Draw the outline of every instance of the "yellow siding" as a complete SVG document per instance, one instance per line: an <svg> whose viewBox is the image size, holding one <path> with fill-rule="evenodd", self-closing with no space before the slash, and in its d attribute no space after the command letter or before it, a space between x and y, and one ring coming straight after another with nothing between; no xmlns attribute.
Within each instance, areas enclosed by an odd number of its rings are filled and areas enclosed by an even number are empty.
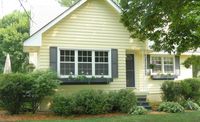
<svg viewBox="0 0 200 122"><path fill-rule="evenodd" d="M107 90L116 90L126 88L126 66L125 62L126 54L126 49L140 49L146 46L143 43L138 41L130 42L129 37L129 32L125 28L121 22L120 24L120 14L116 11L104 0L88 0L86 3L76 10L73 13L66 17L42 35L42 45L39 51L39 68L45 69L49 68L49 47L52 46L67 48L69 47L78 49L83 48L93 49L97 48L104 49L108 49L113 48L118 49L118 60L119 78L113 80L115 81L107 85L67 85L63 86L59 89L61 93L66 93L72 91L76 91L82 89L86 89L91 88ZM135 83L138 85L139 81L141 72L135 71L139 74L136 74L136 80L138 83ZM138 58L138 62L140 62L139 53L136 57ZM138 70L142 67L141 66L135 68Z"/></svg>

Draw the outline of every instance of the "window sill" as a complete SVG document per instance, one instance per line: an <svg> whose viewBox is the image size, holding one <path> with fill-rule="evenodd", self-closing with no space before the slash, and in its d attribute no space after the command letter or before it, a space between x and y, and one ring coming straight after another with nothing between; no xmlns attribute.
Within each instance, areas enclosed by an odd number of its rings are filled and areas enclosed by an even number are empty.
<svg viewBox="0 0 200 122"><path fill-rule="evenodd" d="M178 76L174 75L151 75L151 79L154 80L173 80Z"/></svg>
<svg viewBox="0 0 200 122"><path fill-rule="evenodd" d="M61 82L62 81L61 85L74 85L78 84L76 85L85 84L108 84L114 80L111 78L93 78L81 79L67 78L60 78Z"/></svg>

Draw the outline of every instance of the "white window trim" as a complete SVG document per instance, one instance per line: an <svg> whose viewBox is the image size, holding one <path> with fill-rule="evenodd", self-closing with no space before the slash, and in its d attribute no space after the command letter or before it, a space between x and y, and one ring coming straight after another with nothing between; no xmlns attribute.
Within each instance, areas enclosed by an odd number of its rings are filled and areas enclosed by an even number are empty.
<svg viewBox="0 0 200 122"><path fill-rule="evenodd" d="M94 76L95 77L99 78L103 76L100 75L95 75L95 51L108 51L108 71L109 69L108 75L104 75L104 78L110 78L112 77L111 72L112 74L112 68L111 68L112 66L111 61L112 63L111 59L112 61L111 56L111 49L103 49L97 48L99 49L91 48L70 48L58 47L57 50L57 74L59 78L67 78L70 76L68 75L61 75L60 72L60 50L74 50L75 52L75 75L72 76L75 77L79 76L78 73L78 51L92 51L92 75L87 75L86 77L90 78Z"/></svg>
<svg viewBox="0 0 200 122"><path fill-rule="evenodd" d="M152 64L152 57L161 57L161 71L162 69L161 74L168 74L170 73L165 73L164 68L164 58L167 57L172 57L173 59L173 73L171 73L171 75L175 75L175 56L169 55L150 55L150 64ZM151 70L151 75L156 75L160 73L153 73Z"/></svg>

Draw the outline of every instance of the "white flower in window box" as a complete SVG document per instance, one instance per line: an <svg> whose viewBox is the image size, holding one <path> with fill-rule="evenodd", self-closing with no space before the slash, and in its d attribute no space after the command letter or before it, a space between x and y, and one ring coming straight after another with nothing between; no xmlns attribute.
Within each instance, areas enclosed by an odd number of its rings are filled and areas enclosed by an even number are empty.
<svg viewBox="0 0 200 122"><path fill-rule="evenodd" d="M102 72L101 74L101 78L104 78L104 74Z"/></svg>

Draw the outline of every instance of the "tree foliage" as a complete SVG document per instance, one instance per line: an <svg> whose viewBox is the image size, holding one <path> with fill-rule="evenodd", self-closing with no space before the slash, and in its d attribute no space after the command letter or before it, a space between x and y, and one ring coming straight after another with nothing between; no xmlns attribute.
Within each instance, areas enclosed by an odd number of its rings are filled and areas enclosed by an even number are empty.
<svg viewBox="0 0 200 122"><path fill-rule="evenodd" d="M80 0L56 0L62 5L68 7L79 1ZM115 1L117 3L118 3L122 0L112 0Z"/></svg>
<svg viewBox="0 0 200 122"><path fill-rule="evenodd" d="M194 50L200 47L200 0L121 0L120 4L122 8L122 18L121 20L130 33L132 38L138 38L143 41L148 40L153 41L152 47L155 51L159 51L163 50L170 53L175 52L181 53L190 50Z"/></svg>
<svg viewBox="0 0 200 122"><path fill-rule="evenodd" d="M183 62L183 64L186 68L190 68L188 67L192 66L193 72L193 76L196 77L198 76L198 72L200 71L200 56L194 56L194 55L188 58L188 59Z"/></svg>
<svg viewBox="0 0 200 122"><path fill-rule="evenodd" d="M24 71L24 68L28 61L27 56L27 54L23 52L23 43L29 36L29 20L26 14L18 11L14 11L14 12L0 19L0 72L2 71L4 66L6 54L9 53L11 57L11 61L12 69L13 72L20 72Z"/></svg>
<svg viewBox="0 0 200 122"><path fill-rule="evenodd" d="M78 1L80 0L58 0L59 3L64 6L68 7L72 5Z"/></svg>

